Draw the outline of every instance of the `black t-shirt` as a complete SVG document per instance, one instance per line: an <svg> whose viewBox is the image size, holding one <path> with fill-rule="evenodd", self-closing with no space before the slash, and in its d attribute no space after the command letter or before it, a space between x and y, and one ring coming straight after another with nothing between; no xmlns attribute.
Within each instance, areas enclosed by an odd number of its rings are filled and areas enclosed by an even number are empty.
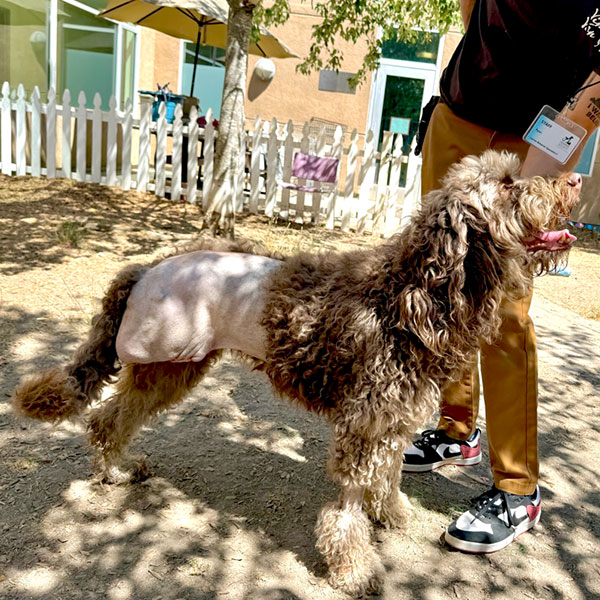
<svg viewBox="0 0 600 600"><path fill-rule="evenodd" d="M441 77L440 88L442 98L456 114L474 123L505 133L523 134L545 103L560 111L592 71L600 69L600 0L476 0L467 30Z"/></svg>

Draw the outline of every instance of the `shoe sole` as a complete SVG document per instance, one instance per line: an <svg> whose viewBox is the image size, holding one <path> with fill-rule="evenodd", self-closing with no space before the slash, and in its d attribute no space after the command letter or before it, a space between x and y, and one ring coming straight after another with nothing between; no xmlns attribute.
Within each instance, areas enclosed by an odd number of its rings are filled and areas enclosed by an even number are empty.
<svg viewBox="0 0 600 600"><path fill-rule="evenodd" d="M431 463L423 465L417 465L403 464L402 469L403 472L428 472L447 465L462 466L472 466L480 463L482 459L481 453L479 456L468 458L455 458L443 460L435 463Z"/></svg>
<svg viewBox="0 0 600 600"><path fill-rule="evenodd" d="M500 550L507 546L519 536L533 528L539 522L541 515L541 508L533 521L525 521L515 529L514 533L503 540L492 544L485 544L465 541L450 535L447 530L444 537L447 544L459 550L470 553L483 554L492 553Z"/></svg>

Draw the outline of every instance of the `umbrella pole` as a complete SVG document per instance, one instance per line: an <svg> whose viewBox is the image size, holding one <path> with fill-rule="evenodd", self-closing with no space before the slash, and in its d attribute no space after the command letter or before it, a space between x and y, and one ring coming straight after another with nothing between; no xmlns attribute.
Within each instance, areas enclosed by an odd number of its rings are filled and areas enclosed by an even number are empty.
<svg viewBox="0 0 600 600"><path fill-rule="evenodd" d="M201 28L199 25L195 49L194 63L193 70L192 81L191 85L190 96L193 96L197 66L199 54L199 49L201 37Z"/></svg>

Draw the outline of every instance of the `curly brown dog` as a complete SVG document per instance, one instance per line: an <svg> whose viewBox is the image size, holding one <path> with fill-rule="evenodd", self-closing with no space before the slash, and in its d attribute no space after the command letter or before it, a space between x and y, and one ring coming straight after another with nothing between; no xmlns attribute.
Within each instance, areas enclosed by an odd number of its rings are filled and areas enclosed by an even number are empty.
<svg viewBox="0 0 600 600"><path fill-rule="evenodd" d="M115 394L88 415L89 439L98 453L105 479L120 482L146 473L143 460L126 458L125 449L138 430L160 412L177 404L200 380L224 348L239 351L266 373L277 391L328 419L334 429L327 471L342 489L338 500L322 509L316 529L318 546L329 566L331 583L356 596L379 587L383 568L372 546L370 518L390 527L405 524L411 507L400 487L402 454L417 430L430 418L439 401L441 387L457 377L476 352L480 339L492 341L499 327L498 308L503 296L521 297L531 285L532 274L553 267L552 252L564 250L572 235L552 231L578 201L580 176L518 178L519 161L515 156L488 151L480 157L467 157L449 171L441 189L427 196L403 233L372 250L312 255L305 252L284 260L249 252L249 247L239 243L176 255L150 267L134 266L124 269L114 280L93 323L90 335L66 368L49 370L22 383L15 391L14 404L20 413L53 423L79 414L100 397L101 388L116 377Z"/></svg>

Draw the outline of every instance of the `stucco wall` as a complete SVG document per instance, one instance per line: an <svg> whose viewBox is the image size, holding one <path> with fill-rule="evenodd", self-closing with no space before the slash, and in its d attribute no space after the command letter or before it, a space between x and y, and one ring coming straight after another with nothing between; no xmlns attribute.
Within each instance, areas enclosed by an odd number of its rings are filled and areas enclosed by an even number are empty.
<svg viewBox="0 0 600 600"><path fill-rule="evenodd" d="M140 37L140 58L138 82L138 90L156 90L157 84L164 85L168 83L170 89L175 93L178 89L178 83L180 56L180 40L147 28L143 28Z"/></svg>
<svg viewBox="0 0 600 600"><path fill-rule="evenodd" d="M276 73L273 79L267 85L253 74L255 64L259 57L251 56L249 60L246 117L252 122L257 116L270 119L274 117L279 121L286 122L291 119L296 129L314 117L337 123L346 126L349 132L356 127L361 134L365 133L367 121L371 76L352 94L319 90L319 72L306 76L296 72L296 67L300 62L299 58L275 59ZM295 2L291 2L292 15L286 25L270 30L283 40L285 44L301 57L308 55L311 44L311 28L318 20L308 5ZM366 51L366 42L351 44L340 41L338 45L343 52L344 60L341 71L356 72L362 63L362 59Z"/></svg>

